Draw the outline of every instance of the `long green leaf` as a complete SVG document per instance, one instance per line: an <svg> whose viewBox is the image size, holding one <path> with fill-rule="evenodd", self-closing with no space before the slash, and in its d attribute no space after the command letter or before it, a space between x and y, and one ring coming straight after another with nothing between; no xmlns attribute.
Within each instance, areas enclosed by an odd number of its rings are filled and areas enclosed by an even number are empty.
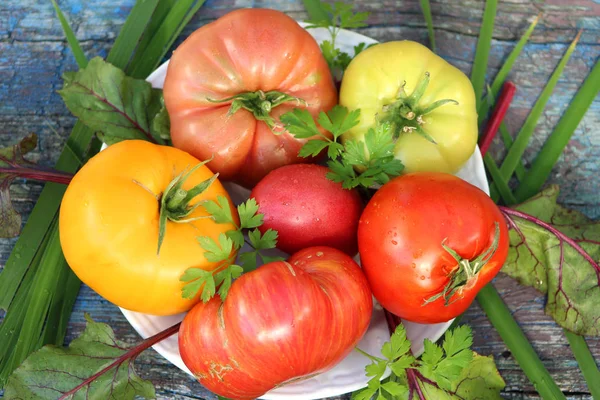
<svg viewBox="0 0 600 400"><path fill-rule="evenodd" d="M142 37L136 50L125 71L130 72L131 67L138 65L143 58L143 55L150 43L154 40L155 34L162 24L176 2L176 0L159 0L158 4L152 16L147 28ZM138 76L134 78L144 79L146 77L140 77Z"/></svg>
<svg viewBox="0 0 600 400"><path fill-rule="evenodd" d="M525 200L537 193L541 188L550 174L553 167L557 161L586 112L600 92L600 62L597 61L591 72L572 100L567 109L542 148L529 170L521 181L515 193L516 199L520 202Z"/></svg>
<svg viewBox="0 0 600 400"><path fill-rule="evenodd" d="M539 119L561 75L573 52L582 32L579 32L575 39L568 48L558 65L529 114L526 120L509 150L500 168L503 177L510 177L514 173L515 169L522 157Z"/></svg>
<svg viewBox="0 0 600 400"><path fill-rule="evenodd" d="M493 33L495 17L496 17L497 0L487 0L486 2L476 50L473 67L471 73L471 80L475 93L477 105L477 109L479 109L479 105L482 99L483 90L485 85L485 79L487 68L489 55Z"/></svg>
<svg viewBox="0 0 600 400"><path fill-rule="evenodd" d="M420 3L423 14L425 20L427 25L428 33L431 49L434 52L436 52L436 47L434 30L431 9L429 0L420 0Z"/></svg>
<svg viewBox="0 0 600 400"><path fill-rule="evenodd" d="M303 0L303 3L311 21L330 21L330 17L323 7L320 0Z"/></svg>
<svg viewBox="0 0 600 400"><path fill-rule="evenodd" d="M515 200L511 190L508 186L507 180L502 176L496 163L492 156L488 152L483 158L485 166L492 179L494 186L494 190L497 190L497 192L492 192L490 187L490 193L492 198L496 203L498 200L498 194L506 204L514 204Z"/></svg>
<svg viewBox="0 0 600 400"><path fill-rule="evenodd" d="M480 305L518 363L523 371L527 376L543 399L556 400L566 399L564 395L555 383L528 340L523 333L521 329L512 316L510 311L492 285L488 284L477 294L477 299Z"/></svg>
<svg viewBox="0 0 600 400"><path fill-rule="evenodd" d="M588 347L584 337L571 332L565 329L564 332L567 339L579 366L583 374L593 399L600 399L600 373L595 360Z"/></svg>
<svg viewBox="0 0 600 400"><path fill-rule="evenodd" d="M55 0L51 0L53 6L63 29L65 36L77 63L80 68L85 68L88 61L68 21L60 9L58 5Z"/></svg>
<svg viewBox="0 0 600 400"><path fill-rule="evenodd" d="M166 16L158 29L154 34L152 39L146 48L141 54L141 59L145 61L138 63L129 70L125 70L129 75L135 78L146 78L159 64L180 33L200 7L204 4L205 0L180 0L175 3L173 7Z"/></svg>
<svg viewBox="0 0 600 400"><path fill-rule="evenodd" d="M141 39L146 28L147 27L154 12L157 7L159 0L137 0L114 43L107 57L107 61L119 68L125 69Z"/></svg>

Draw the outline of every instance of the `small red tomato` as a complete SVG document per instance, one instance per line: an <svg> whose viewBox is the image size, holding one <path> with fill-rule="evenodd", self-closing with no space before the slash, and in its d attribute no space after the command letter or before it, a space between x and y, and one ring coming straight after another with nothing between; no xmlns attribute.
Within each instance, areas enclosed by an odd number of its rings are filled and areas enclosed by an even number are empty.
<svg viewBox="0 0 600 400"><path fill-rule="evenodd" d="M270 228L279 232L277 247L290 254L307 247L316 246L327 246L339 249L352 256L357 252L357 226L364 206L358 191L343 189L341 184L327 179L326 175L329 170L323 166L312 164L297 164L281 167L271 172L256 185L251 194L258 204L260 213L264 214L264 223L259 229L263 232Z"/></svg>
<svg viewBox="0 0 600 400"><path fill-rule="evenodd" d="M499 209L483 191L453 175L438 173L412 173L395 178L377 191L366 207L360 221L358 233L359 249L362 267L370 283L374 295L383 307L404 319L420 323L435 323L447 321L464 312L470 305L481 288L491 281L501 268L507 256L509 242L506 223Z"/></svg>
<svg viewBox="0 0 600 400"><path fill-rule="evenodd" d="M225 301L215 297L207 303L199 303L185 316L179 332L179 348L183 361L205 387L219 395L238 400L255 399L275 387L328 370L341 361L357 344L367 330L371 318L373 302L368 283L356 262L339 250L325 247L314 247L297 252L287 261L272 262L244 275L234 282Z"/></svg>

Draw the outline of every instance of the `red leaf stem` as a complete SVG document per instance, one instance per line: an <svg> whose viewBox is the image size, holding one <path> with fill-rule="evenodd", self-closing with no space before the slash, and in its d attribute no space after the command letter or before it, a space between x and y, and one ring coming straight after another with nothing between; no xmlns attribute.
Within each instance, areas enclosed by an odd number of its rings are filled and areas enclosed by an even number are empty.
<svg viewBox="0 0 600 400"><path fill-rule="evenodd" d="M0 167L0 174L6 174L14 177L18 177L40 181L57 183L62 184L69 184L73 178L73 174L52 170L29 168L25 168L18 166L14 167Z"/></svg>
<svg viewBox="0 0 600 400"><path fill-rule="evenodd" d="M506 81L503 86L497 102L490 117L485 130L480 140L479 145L482 156L486 154L492 142L495 137L516 92L516 87L511 81Z"/></svg>
<svg viewBox="0 0 600 400"><path fill-rule="evenodd" d="M65 400L87 385L91 384L97 378L113 368L117 367L130 358L134 359L145 350L157 343L177 333L182 322L180 322L146 339L117 358L110 364L93 375L87 378L81 383L61 396L58 400Z"/></svg>
<svg viewBox="0 0 600 400"><path fill-rule="evenodd" d="M510 208L502 206L499 206L500 211L504 214L505 218L512 220L512 217L522 218L523 219L533 223L547 230L560 240L565 242L575 249L575 250L591 264L596 271L596 274L600 277L600 266L578 243L551 225L535 217L520 211Z"/></svg>

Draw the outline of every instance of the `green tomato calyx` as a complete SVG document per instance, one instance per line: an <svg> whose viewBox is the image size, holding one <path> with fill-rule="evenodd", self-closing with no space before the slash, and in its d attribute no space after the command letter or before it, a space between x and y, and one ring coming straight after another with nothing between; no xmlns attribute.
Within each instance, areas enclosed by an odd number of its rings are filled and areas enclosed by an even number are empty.
<svg viewBox="0 0 600 400"><path fill-rule="evenodd" d="M410 96L405 91L406 81L399 88L396 100L391 103L384 105L382 109L384 116L379 120L382 122L390 122L394 128L394 134L396 138L402 133L414 132L422 136L427 140L435 144L435 140L422 128L426 122L424 116L430 113L434 110L446 104L451 103L456 105L459 103L452 99L445 99L439 100L427 105L419 104L422 97L426 90L430 80L430 73L426 71L424 76L417 85Z"/></svg>
<svg viewBox="0 0 600 400"><path fill-rule="evenodd" d="M190 189L186 190L182 187L185 181L199 168L212 160L212 158L198 164L190 169L182 172L171 181L161 196L156 197L159 203L159 233L157 254L159 254L166 232L167 221L178 223L186 223L205 218L211 218L210 216L206 216L191 218L187 217L202 203L190 204L193 199L207 189L217 178L219 174L217 173Z"/></svg>
<svg viewBox="0 0 600 400"><path fill-rule="evenodd" d="M476 282L480 271L490 260L494 255L498 248L500 233L499 223L495 221L495 230L493 240L490 246L481 254L473 260L464 259L454 250L446 245L444 240L441 246L458 262L457 267L452 270L449 274L449 281L441 292L425 300L424 305L435 301L443 297L446 306L457 300L461 296L463 289L472 287ZM458 297L453 299L455 293Z"/></svg>
<svg viewBox="0 0 600 400"><path fill-rule="evenodd" d="M263 92L261 89L257 91L241 93L224 99L216 100L208 98L207 100L214 103L219 103L232 102L227 115L233 115L242 108L252 113L256 120L265 122L274 133L283 133L283 129L270 114L273 109L282 104L288 102L296 102L296 106L306 105L306 102L302 99L282 92L276 91Z"/></svg>

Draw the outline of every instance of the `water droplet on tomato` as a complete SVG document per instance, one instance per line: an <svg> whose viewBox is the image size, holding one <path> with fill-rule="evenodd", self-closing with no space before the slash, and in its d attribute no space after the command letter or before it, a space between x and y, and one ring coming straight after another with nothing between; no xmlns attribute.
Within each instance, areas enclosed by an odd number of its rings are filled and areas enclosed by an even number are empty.
<svg viewBox="0 0 600 400"><path fill-rule="evenodd" d="M414 263L412 263L411 266L414 270L416 268L416 264Z"/></svg>
<svg viewBox="0 0 600 400"><path fill-rule="evenodd" d="M323 256L324 253L322 252L318 252L317 251L316 256L319 257Z"/></svg>
<svg viewBox="0 0 600 400"><path fill-rule="evenodd" d="M320 222L320 218L317 217L315 218L314 219L315 222Z"/></svg>
<svg viewBox="0 0 600 400"><path fill-rule="evenodd" d="M288 206L289 204L289 202L283 202L282 205L284 206Z"/></svg>
<svg viewBox="0 0 600 400"><path fill-rule="evenodd" d="M423 274L420 278L421 280L425 280L426 278Z"/></svg>
<svg viewBox="0 0 600 400"><path fill-rule="evenodd" d="M298 180L296 179L294 179L293 182L294 184L298 184Z"/></svg>
<svg viewBox="0 0 600 400"><path fill-rule="evenodd" d="M398 242L396 240L392 240L391 243L394 245L398 245Z"/></svg>

